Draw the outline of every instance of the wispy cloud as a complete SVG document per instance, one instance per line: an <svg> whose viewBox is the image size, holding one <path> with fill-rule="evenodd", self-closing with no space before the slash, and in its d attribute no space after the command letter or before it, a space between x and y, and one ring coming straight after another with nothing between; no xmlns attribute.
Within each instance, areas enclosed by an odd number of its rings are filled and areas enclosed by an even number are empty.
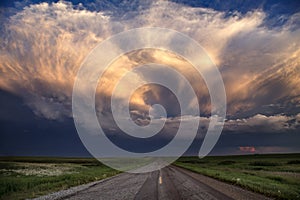
<svg viewBox="0 0 300 200"><path fill-rule="evenodd" d="M271 133L286 132L296 130L300 128L300 114L299 114L295 116L275 115L271 116L266 116L261 114L257 114L257 115L247 118L238 119L234 120L228 120L225 124L224 131L239 133L246 133L244 132L250 133L252 132L255 133L259 132L264 133Z"/></svg>
<svg viewBox="0 0 300 200"><path fill-rule="evenodd" d="M75 8L71 3L61 2L49 4L43 3L30 5L11 17L5 24L4 33L1 40L0 69L0 88L14 93L21 96L29 107L38 115L50 119L58 119L71 116L71 91L76 73L81 63L90 50L99 43L113 34L132 28L151 26L163 27L177 30L190 36L200 43L219 67L224 80L228 99L228 116L238 116L239 120L229 120L225 129L233 131L240 131L255 127L265 127L267 131L285 130L297 126L291 125L292 115L296 116L299 111L300 97L300 59L300 30L297 24L300 14L295 14L281 27L270 28L263 25L267 14L260 10L255 10L243 15L237 12L229 16L222 12L206 8L189 7L166 1L154 1L151 5L132 11L116 16L108 10L104 11L90 11L83 8ZM113 85L123 73L133 68L136 64L151 61L161 62L174 66L189 78L197 93L204 113L209 111L209 97L204 82L199 81L199 77L195 77L193 71L186 70L188 65L185 61L166 52L146 51L139 51L120 58L114 65L117 70L107 71L107 77L100 82L108 87L98 91L102 104L96 108L101 111L108 109L110 93ZM137 114L147 118L147 110L152 101L172 101L172 94L167 93L161 88L148 86L136 93L132 106ZM279 116L277 107L265 107L272 104L281 107L292 107L293 113L285 113ZM263 106L268 109L269 115L259 115L260 111ZM177 112L173 105L166 109L176 117ZM144 78L141 74L136 78ZM112 118L108 118L108 125ZM285 109L286 112L292 109Z"/></svg>

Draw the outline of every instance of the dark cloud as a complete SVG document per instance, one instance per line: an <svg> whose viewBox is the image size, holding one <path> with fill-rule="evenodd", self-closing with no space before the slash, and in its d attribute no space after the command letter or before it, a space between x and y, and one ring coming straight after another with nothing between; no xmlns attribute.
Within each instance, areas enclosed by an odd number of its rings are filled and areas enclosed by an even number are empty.
<svg viewBox="0 0 300 200"><path fill-rule="evenodd" d="M0 145L0 156L76 156L81 157L90 156L90 154L86 151L77 134L73 121L69 119L65 119L62 121L50 120L43 118L37 117L24 103L21 98L4 91L0 90Z"/></svg>

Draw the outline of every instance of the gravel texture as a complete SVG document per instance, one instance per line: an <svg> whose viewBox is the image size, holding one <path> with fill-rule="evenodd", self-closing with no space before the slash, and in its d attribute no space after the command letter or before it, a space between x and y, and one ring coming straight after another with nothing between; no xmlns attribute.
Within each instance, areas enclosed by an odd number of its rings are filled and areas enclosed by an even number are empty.
<svg viewBox="0 0 300 200"><path fill-rule="evenodd" d="M170 166L158 171L138 174L124 173L106 179L60 191L52 194L36 198L38 200L58 199L73 200L84 200L100 199L118 200L139 199L156 200L154 199L165 200L171 199L173 200L180 199L203 200L250 200L265 200L270 199L265 196L248 191L236 186L226 183L174 166Z"/></svg>

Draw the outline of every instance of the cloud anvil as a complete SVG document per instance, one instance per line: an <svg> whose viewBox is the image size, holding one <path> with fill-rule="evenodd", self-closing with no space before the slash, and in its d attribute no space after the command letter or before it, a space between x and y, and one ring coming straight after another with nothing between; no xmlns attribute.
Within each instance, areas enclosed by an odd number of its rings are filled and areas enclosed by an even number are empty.
<svg viewBox="0 0 300 200"><path fill-rule="evenodd" d="M299 152L300 146L291 142L300 139L300 16L299 3L272 3L268 1L263 5L233 5L229 8L222 7L217 2L206 5L201 1L193 3L149 0L150 1L121 1L117 4L98 1L79 3L69 1L47 2L17 2L13 5L3 4L0 8L1 13L0 68L0 97L1 103L0 124L0 154L18 154L19 151L8 148L9 144L17 149L19 144L12 139L16 135L22 137L29 131L32 138L44 129L35 125L41 120L44 127L51 127L59 132L58 127L63 126L72 127L73 133L62 133L61 137L77 138L73 124L69 122L72 117L71 102L73 85L79 68L84 59L96 45L113 35L130 29L144 27L162 27L182 32L201 44L218 68L224 80L227 98L227 117L220 143L216 147L216 153L225 152L231 153L278 152ZM96 108L99 120L112 136L118 136L119 130L111 115L110 107L111 93L120 77L138 65L149 63L158 63L172 66L183 74L192 85L198 98L201 114L196 116L200 123L199 132L195 143L200 143L210 120L210 99L205 82L193 70L185 59L168 51L148 49L149 50L138 50L125 54L113 62L99 83L96 96ZM152 104L160 103L166 108L167 116L162 141L172 136L180 121L180 108L174 94L163 87L149 84L138 89L132 96L130 102L130 115L138 125L148 125L150 117L149 110ZM164 72L149 70L146 75L136 72L128 84L135 84L140 81L146 81L148 77L165 76ZM31 148L24 150L25 154L35 154L39 147ZM121 104L127 94L124 84L124 97L121 92L117 98ZM25 116L32 120L22 120L11 115ZM184 91L179 81L174 83L179 90ZM56 134L45 131L49 138L56 137ZM283 136L290 142L279 143ZM196 145L189 151L193 153L200 145ZM60 154L57 152L45 151L45 154ZM249 142L239 142L244 136ZM32 143L38 143L42 141L33 139ZM18 124L15 128L6 124ZM261 144L261 139L270 141ZM77 149L78 142L72 148ZM276 7L283 7L276 12ZM158 117L162 113L154 113ZM238 142L228 142L232 139ZM49 139L52 143L56 139Z"/></svg>

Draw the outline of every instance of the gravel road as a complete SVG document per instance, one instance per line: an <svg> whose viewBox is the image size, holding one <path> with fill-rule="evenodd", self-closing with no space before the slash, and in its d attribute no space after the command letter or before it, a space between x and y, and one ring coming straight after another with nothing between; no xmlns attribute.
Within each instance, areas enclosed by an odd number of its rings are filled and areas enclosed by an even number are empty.
<svg viewBox="0 0 300 200"><path fill-rule="evenodd" d="M255 200L270 199L266 197L217 180L174 166L170 166L158 171L149 173L137 174L123 173L111 178L88 185L80 186L71 191L62 191L46 196L38 198L39 200L50 199L79 200L100 199L106 200L108 199L112 200L129 199L166 200L170 199L175 200L180 199L203 200L230 200L234 199L247 200Z"/></svg>

